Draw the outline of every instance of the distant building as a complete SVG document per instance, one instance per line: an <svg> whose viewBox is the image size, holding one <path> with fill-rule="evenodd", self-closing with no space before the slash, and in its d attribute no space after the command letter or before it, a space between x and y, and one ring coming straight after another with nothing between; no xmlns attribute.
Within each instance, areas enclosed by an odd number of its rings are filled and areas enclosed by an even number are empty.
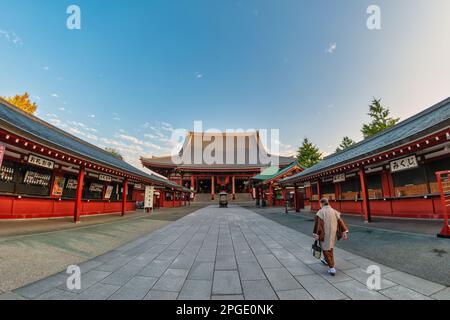
<svg viewBox="0 0 450 320"><path fill-rule="evenodd" d="M296 160L292 157L277 156L269 154L262 143L259 131L247 133L207 133L201 132L197 133L191 132L187 135L183 146L176 156L170 156L146 158L141 158L142 164L146 167L185 187L189 188L197 195L196 199L200 200L215 199L215 195L222 191L229 192L234 200L241 195L248 195L240 197L245 200L252 191L248 185L250 178L259 174L265 169L273 165L284 168Z"/></svg>
<svg viewBox="0 0 450 320"><path fill-rule="evenodd" d="M304 201L304 205L314 210L319 210L319 199L324 197L330 199L332 206L343 212L362 216L367 220L374 216L412 218L443 219L444 208L440 197L440 189L435 173L450 170L450 98L441 102L421 112L374 136L364 140L341 152L336 153L325 158L320 163L297 174L280 181L283 186L295 187L296 192Z"/></svg>
<svg viewBox="0 0 450 320"><path fill-rule="evenodd" d="M136 200L143 200L145 186L153 186L155 189L153 202L155 207L168 206L180 206L184 204L190 191L175 183L152 174L148 174L115 157L110 153L76 137L0 99L0 219L11 219L73 217L77 221L84 215L133 212L136 208Z"/></svg>

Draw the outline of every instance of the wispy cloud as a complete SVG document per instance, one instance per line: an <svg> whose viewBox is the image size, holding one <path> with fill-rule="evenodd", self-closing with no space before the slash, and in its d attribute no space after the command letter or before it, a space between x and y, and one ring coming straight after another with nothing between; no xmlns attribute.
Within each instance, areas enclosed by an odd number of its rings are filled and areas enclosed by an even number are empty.
<svg viewBox="0 0 450 320"><path fill-rule="evenodd" d="M9 42L19 46L23 45L23 42L21 38L13 31L9 31L0 29L0 38L2 38Z"/></svg>
<svg viewBox="0 0 450 320"><path fill-rule="evenodd" d="M327 53L332 54L336 51L337 47L337 44L335 43L330 43L327 49L326 50Z"/></svg>
<svg viewBox="0 0 450 320"><path fill-rule="evenodd" d="M59 95L57 93L53 93L52 95L51 93L51 97L55 98L59 98Z"/></svg>

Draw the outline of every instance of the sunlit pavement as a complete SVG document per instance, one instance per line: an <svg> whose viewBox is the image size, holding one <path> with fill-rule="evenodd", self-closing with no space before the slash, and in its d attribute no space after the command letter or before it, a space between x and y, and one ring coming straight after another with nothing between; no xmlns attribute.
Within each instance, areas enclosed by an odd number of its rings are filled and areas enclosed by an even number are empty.
<svg viewBox="0 0 450 320"><path fill-rule="evenodd" d="M113 299L256 299L412 299L450 299L450 288L390 268L338 248L336 252L337 276L333 277L327 275L327 268L311 256L310 250L312 241L310 236L277 223L242 207L231 207L227 210L211 206L199 210L181 219L103 255L81 264L81 290L70 291L66 285L67 273L60 273L4 295L4 299L92 299L96 300ZM381 288L377 290L368 290L366 283L369 276L365 270L372 265L378 265L381 269Z"/></svg>

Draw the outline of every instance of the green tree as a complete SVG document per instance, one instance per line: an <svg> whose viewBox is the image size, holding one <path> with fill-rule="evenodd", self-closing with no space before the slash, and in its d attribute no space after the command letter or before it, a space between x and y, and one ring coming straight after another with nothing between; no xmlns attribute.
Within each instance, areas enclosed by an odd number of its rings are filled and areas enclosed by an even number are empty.
<svg viewBox="0 0 450 320"><path fill-rule="evenodd" d="M298 150L297 157L298 162L304 166L309 168L320 162L322 159L322 153L320 152L318 147L311 142L310 142L308 138L305 138L302 143Z"/></svg>
<svg viewBox="0 0 450 320"><path fill-rule="evenodd" d="M30 114L34 114L37 108L37 104L33 102L31 102L29 94L26 91L24 94L20 95L16 95L12 97L1 97L5 100L11 104L24 111Z"/></svg>
<svg viewBox="0 0 450 320"><path fill-rule="evenodd" d="M366 139L384 130L393 126L399 122L400 118L394 118L390 116L390 112L389 108L383 107L381 104L381 99L376 99L374 98L370 106L370 112L367 114L372 118L372 122L368 124L364 124L361 131L365 139Z"/></svg>
<svg viewBox="0 0 450 320"><path fill-rule="evenodd" d="M336 153L344 150L355 144L355 143L352 139L347 136L345 136L339 146L336 150Z"/></svg>
<svg viewBox="0 0 450 320"><path fill-rule="evenodd" d="M115 148L106 147L105 150L111 154L116 158L120 160L123 160L123 157L118 150L114 149Z"/></svg>

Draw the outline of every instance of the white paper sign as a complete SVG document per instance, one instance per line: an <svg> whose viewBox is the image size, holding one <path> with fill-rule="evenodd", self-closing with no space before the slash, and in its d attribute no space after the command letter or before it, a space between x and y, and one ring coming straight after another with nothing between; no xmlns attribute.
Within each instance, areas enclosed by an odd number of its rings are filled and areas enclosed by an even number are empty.
<svg viewBox="0 0 450 320"><path fill-rule="evenodd" d="M339 175L333 176L333 183L345 182L346 178L346 175L345 174L341 174Z"/></svg>
<svg viewBox="0 0 450 320"><path fill-rule="evenodd" d="M146 186L145 189L144 204L144 208L147 209L153 209L153 202L155 190L153 186Z"/></svg>
<svg viewBox="0 0 450 320"><path fill-rule="evenodd" d="M28 160L29 163L35 165L49 169L53 169L54 167L54 162L49 160L38 157L34 155L29 155Z"/></svg>
<svg viewBox="0 0 450 320"><path fill-rule="evenodd" d="M415 155L412 156L400 159L390 162L390 164L391 172L396 172L419 167L418 166L418 164L417 159Z"/></svg>
<svg viewBox="0 0 450 320"><path fill-rule="evenodd" d="M102 181L107 182L111 182L112 180L112 178L111 177L106 175L100 174L99 176L99 180Z"/></svg>

